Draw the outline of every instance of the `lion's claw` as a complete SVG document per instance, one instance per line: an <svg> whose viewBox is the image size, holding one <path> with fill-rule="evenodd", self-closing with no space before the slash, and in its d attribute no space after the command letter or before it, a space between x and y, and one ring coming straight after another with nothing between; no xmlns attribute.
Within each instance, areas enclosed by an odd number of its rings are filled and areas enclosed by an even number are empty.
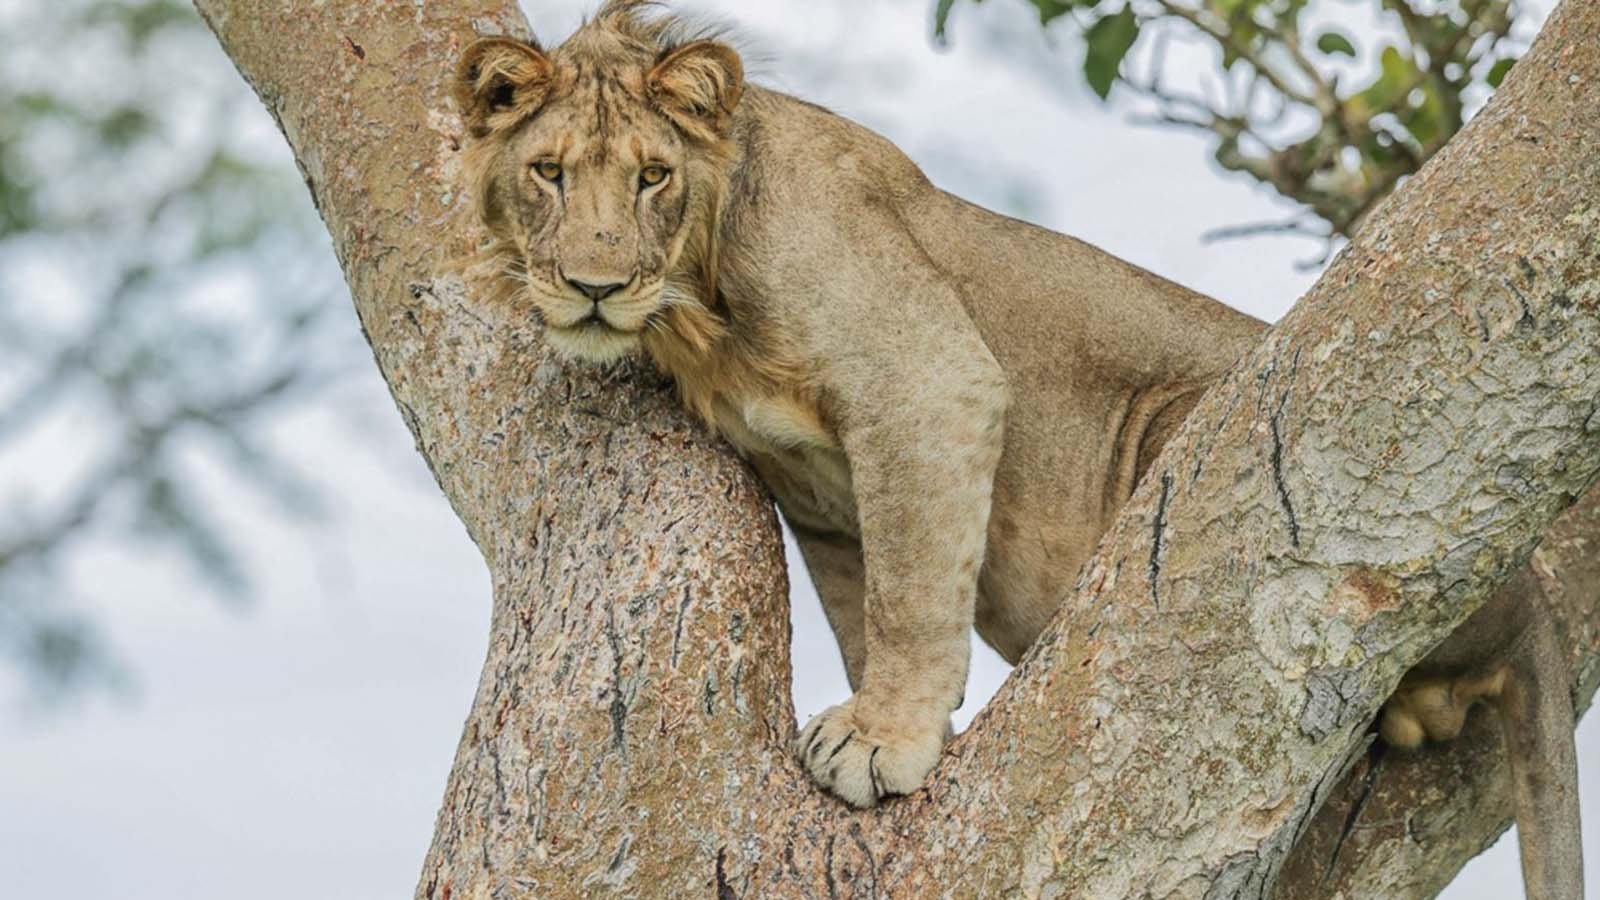
<svg viewBox="0 0 1600 900"><path fill-rule="evenodd" d="M908 793L918 788L939 757L947 728L942 722L931 728L916 728L885 723L856 711L854 698L814 717L802 730L795 745L804 767L816 782L856 808L870 808L886 797Z"/></svg>

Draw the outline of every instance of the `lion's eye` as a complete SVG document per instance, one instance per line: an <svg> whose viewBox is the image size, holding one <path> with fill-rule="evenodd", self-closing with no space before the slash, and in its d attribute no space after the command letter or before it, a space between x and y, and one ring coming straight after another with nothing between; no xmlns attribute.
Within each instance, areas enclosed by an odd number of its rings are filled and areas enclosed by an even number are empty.
<svg viewBox="0 0 1600 900"><path fill-rule="evenodd" d="M639 179L642 187L653 187L664 183L670 174L670 170L663 166L651 165L643 168L640 173Z"/></svg>
<svg viewBox="0 0 1600 900"><path fill-rule="evenodd" d="M541 178L553 183L559 183L563 175L563 167L554 161L544 160L533 164L532 168Z"/></svg>

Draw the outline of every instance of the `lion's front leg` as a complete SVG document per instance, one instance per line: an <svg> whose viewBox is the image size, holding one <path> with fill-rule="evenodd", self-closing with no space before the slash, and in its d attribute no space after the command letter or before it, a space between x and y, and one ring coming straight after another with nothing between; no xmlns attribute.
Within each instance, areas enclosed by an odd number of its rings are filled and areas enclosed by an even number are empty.
<svg viewBox="0 0 1600 900"><path fill-rule="evenodd" d="M801 732L796 746L802 763L816 781L856 807L870 807L884 797L914 791L936 763L949 733L949 715L961 702L967 674L978 572L982 562L994 474L1001 452L1005 398L1004 379L986 350L967 344L964 353L930 354L939 366L878 383L871 395L844 411L841 438L850 461L865 561L864 662L854 696L814 718Z"/></svg>

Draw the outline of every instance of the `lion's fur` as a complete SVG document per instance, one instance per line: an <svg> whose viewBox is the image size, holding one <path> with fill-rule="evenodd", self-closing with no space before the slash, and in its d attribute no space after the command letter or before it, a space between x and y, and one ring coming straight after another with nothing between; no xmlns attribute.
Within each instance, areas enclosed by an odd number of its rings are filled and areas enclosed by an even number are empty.
<svg viewBox="0 0 1600 900"><path fill-rule="evenodd" d="M601 358L628 339L590 323L612 300L589 304L557 283L573 259L619 282L631 265L609 241L590 245L590 234L636 234L639 272L665 253L665 276L619 295L617 319L641 324L637 343L674 380L685 404L737 446L766 481L795 532L845 656L855 696L814 720L802 734L812 775L854 804L914 789L935 760L966 678L967 637L972 625L1009 660L1017 659L1049 619L1115 511L1203 389L1258 337L1262 324L1070 238L988 212L938 190L888 141L822 108L743 82L735 51L638 0L611 0L569 40L551 51L493 41L468 48L459 71L457 98L472 136L465 162L509 296L532 302L544 316L552 343ZM526 172L537 153L600 142L619 155L641 141L674 158L682 181L648 196L612 162L567 154L575 181L557 191ZM669 202L685 209L675 231L650 231ZM633 224L591 218L607 204L631 210ZM604 194L595 195L591 173L610 172ZM580 337L598 331L607 343L586 345Z"/></svg>

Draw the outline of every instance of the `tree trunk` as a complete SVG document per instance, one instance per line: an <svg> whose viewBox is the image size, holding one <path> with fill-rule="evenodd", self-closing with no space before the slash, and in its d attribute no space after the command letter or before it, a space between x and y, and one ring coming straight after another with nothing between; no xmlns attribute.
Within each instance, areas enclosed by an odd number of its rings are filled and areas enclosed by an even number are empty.
<svg viewBox="0 0 1600 900"><path fill-rule="evenodd" d="M458 183L462 127L445 99L447 71L473 32L526 33L510 0L304 4L267 0L198 0L198 7L284 129L329 228L377 361L422 452L493 573L494 611L488 656L417 893L422 898L629 896L892 896L1263 897L1282 868L1285 896L1429 896L1505 822L1507 807L1487 735L1404 765L1385 762L1364 807L1389 822L1440 811L1417 827L1343 830L1341 778L1367 745L1367 724L1400 676L1524 562L1550 523L1595 481L1600 462L1600 4L1568 0L1480 117L1375 215L1309 294L1199 406L1129 503L1047 633L918 794L857 814L813 789L793 760L785 581L771 504L743 465L679 413L661 380L633 366L598 372L548 358L528 309L491 307L448 263L479 236ZM1592 535L1600 535L1599 495L1542 552L1545 590L1563 604L1583 701L1600 673Z"/></svg>

